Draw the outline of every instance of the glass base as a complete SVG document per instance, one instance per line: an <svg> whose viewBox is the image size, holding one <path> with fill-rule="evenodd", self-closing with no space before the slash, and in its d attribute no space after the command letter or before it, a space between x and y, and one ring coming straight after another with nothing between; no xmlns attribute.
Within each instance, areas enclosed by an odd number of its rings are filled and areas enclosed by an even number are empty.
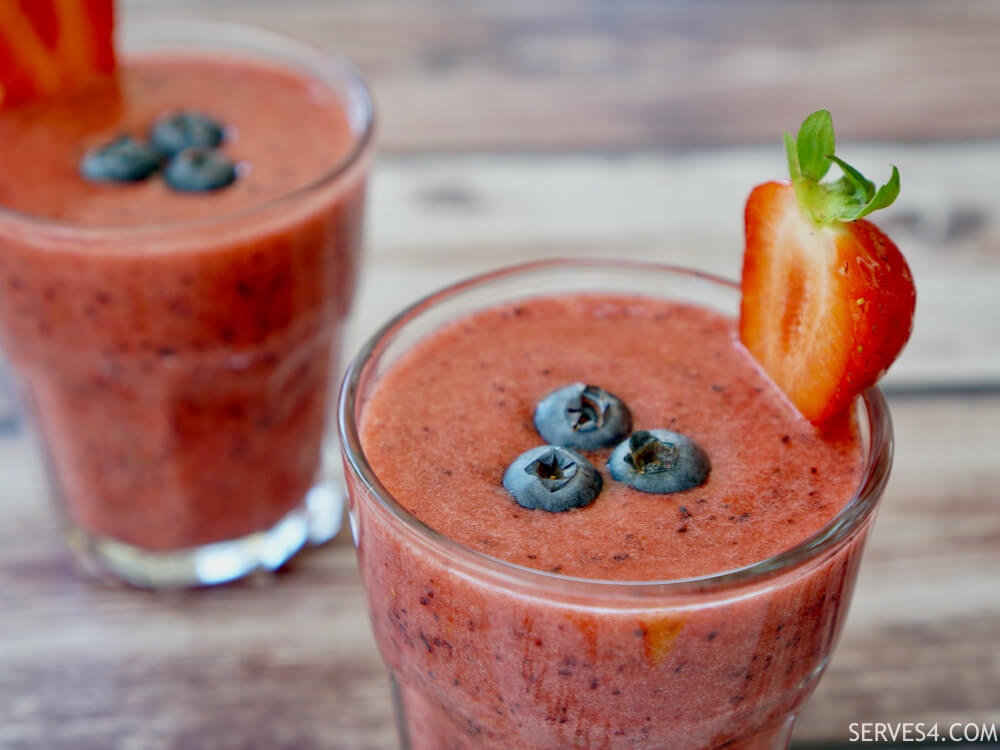
<svg viewBox="0 0 1000 750"><path fill-rule="evenodd" d="M145 550L110 538L97 536L71 525L66 532L67 541L79 566L86 575L108 583L123 583L134 587L156 590L212 586L244 578L258 573L269 574L277 570L305 546L319 545L333 538L341 527L345 505L345 493L339 483L324 481L311 488L301 504L269 529L231 540L165 552Z"/></svg>

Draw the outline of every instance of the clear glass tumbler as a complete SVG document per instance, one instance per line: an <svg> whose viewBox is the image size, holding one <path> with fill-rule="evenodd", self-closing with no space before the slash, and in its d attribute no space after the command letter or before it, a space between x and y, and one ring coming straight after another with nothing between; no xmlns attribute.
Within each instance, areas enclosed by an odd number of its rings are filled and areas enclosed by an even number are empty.
<svg viewBox="0 0 1000 750"><path fill-rule="evenodd" d="M855 405L867 462L860 483L834 520L799 545L747 567L689 579L631 582L580 579L520 567L471 550L435 532L408 513L379 480L359 439L359 428L373 384L415 342L447 322L476 309L533 296L599 290L684 300L735 315L740 295L734 284L684 269L622 262L547 261L491 273L441 291L405 310L375 334L349 368L341 393L339 417L350 499L349 511L376 640L390 675L402 747L411 750L554 750L573 747L679 750L787 748L795 719L823 671L845 619L865 541L891 470L892 430L885 400L877 388L867 392Z"/></svg>
<svg viewBox="0 0 1000 750"><path fill-rule="evenodd" d="M307 543L323 541L336 533L343 515L344 492L329 482L323 465L334 434L330 383L336 381L341 334L354 296L360 258L365 186L373 148L373 104L366 85L350 63L266 32L221 24L167 21L124 26L119 35L123 60L150 56L169 61L227 60L279 69L306 82L302 89L341 108L346 130L301 145L294 132L278 133L286 149L307 148L320 176L265 200L247 201L218 213L151 224L134 220L114 225L55 220L0 207L0 341L31 428L39 442L70 545L85 570L105 579L153 589L214 584L277 568ZM238 85L254 87L252 69Z"/></svg>

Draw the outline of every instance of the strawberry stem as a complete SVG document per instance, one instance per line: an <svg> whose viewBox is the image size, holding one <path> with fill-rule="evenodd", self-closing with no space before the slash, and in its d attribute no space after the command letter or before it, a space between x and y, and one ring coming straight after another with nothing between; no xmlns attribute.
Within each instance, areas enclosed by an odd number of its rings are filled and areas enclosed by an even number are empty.
<svg viewBox="0 0 1000 750"><path fill-rule="evenodd" d="M820 225L853 221L892 204L899 194L900 184L898 169L893 165L890 180L878 188L855 168L835 155L835 139L831 114L825 109L814 112L805 119L796 138L786 133L784 138L791 179L799 202L816 223ZM822 182L833 163L844 173L837 181Z"/></svg>

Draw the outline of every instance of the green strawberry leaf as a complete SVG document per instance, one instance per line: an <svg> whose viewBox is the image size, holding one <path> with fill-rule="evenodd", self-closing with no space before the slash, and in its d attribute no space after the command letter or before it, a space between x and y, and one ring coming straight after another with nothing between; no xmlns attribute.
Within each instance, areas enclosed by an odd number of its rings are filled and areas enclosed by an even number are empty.
<svg viewBox="0 0 1000 750"><path fill-rule="evenodd" d="M874 196L859 214L856 218L860 218L876 210L887 207L893 203L899 195L900 189L900 177L897 167L893 164L891 176L889 180L885 185L881 186Z"/></svg>
<svg viewBox="0 0 1000 750"><path fill-rule="evenodd" d="M849 222L863 217L894 202L899 193L900 181L898 170L894 165L889 181L878 189L858 170L834 154L835 141L831 114L826 110L818 110L807 117L800 129L797 139L785 134L785 145L790 174L800 204L810 212L817 223ZM835 181L821 182L834 162L844 174Z"/></svg>
<svg viewBox="0 0 1000 750"><path fill-rule="evenodd" d="M797 140L797 150L798 160L802 175L808 179L818 182L826 175L830 167L829 159L835 152L835 141L831 114L826 110L820 110L807 117L800 128Z"/></svg>
<svg viewBox="0 0 1000 750"><path fill-rule="evenodd" d="M855 168L835 155L829 155L829 160L835 163L840 167L844 174L840 181L844 183L849 188L845 191L862 198L861 203L867 203L875 194L875 184L868 180Z"/></svg>
<svg viewBox="0 0 1000 750"><path fill-rule="evenodd" d="M790 176L793 182L798 182L802 178L795 138L786 132L784 135L784 141Z"/></svg>

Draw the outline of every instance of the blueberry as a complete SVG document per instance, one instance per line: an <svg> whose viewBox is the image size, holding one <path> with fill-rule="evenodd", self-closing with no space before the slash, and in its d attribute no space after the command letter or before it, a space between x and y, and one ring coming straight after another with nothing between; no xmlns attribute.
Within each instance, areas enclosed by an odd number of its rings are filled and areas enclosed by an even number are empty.
<svg viewBox="0 0 1000 750"><path fill-rule="evenodd" d="M158 152L149 144L127 135L123 135L110 142L87 151L81 161L79 169L82 177L95 182L136 182L144 180L158 170L160 162Z"/></svg>
<svg viewBox="0 0 1000 750"><path fill-rule="evenodd" d="M552 444L579 450L594 450L615 444L630 433L633 419L628 408L619 398L599 387L575 382L551 393L538 404L534 413L534 421L536 428L543 439Z"/></svg>
<svg viewBox="0 0 1000 750"><path fill-rule="evenodd" d="M665 429L655 429L648 431L638 431L616 446L609 459L607 465L612 477L642 491L652 493L668 493L684 491L699 486L706 480L710 470L710 462L704 451L687 436Z"/></svg>
<svg viewBox="0 0 1000 750"><path fill-rule="evenodd" d="M534 448L522 454L508 467L503 476L503 485L519 504L525 508L561 512L588 505L599 495L603 484L602 477L588 460L574 451L562 447L545 445Z"/></svg>
<svg viewBox="0 0 1000 750"><path fill-rule="evenodd" d="M161 115L154 123L150 131L150 142L165 157L172 157L186 149L194 147L215 148L223 142L225 134L223 125L203 113L189 110L182 110Z"/></svg>
<svg viewBox="0 0 1000 750"><path fill-rule="evenodd" d="M222 153L212 149L195 147L186 149L170 159L164 170L164 177L168 185L177 191L196 192L210 191L229 186L236 178L235 165Z"/></svg>

